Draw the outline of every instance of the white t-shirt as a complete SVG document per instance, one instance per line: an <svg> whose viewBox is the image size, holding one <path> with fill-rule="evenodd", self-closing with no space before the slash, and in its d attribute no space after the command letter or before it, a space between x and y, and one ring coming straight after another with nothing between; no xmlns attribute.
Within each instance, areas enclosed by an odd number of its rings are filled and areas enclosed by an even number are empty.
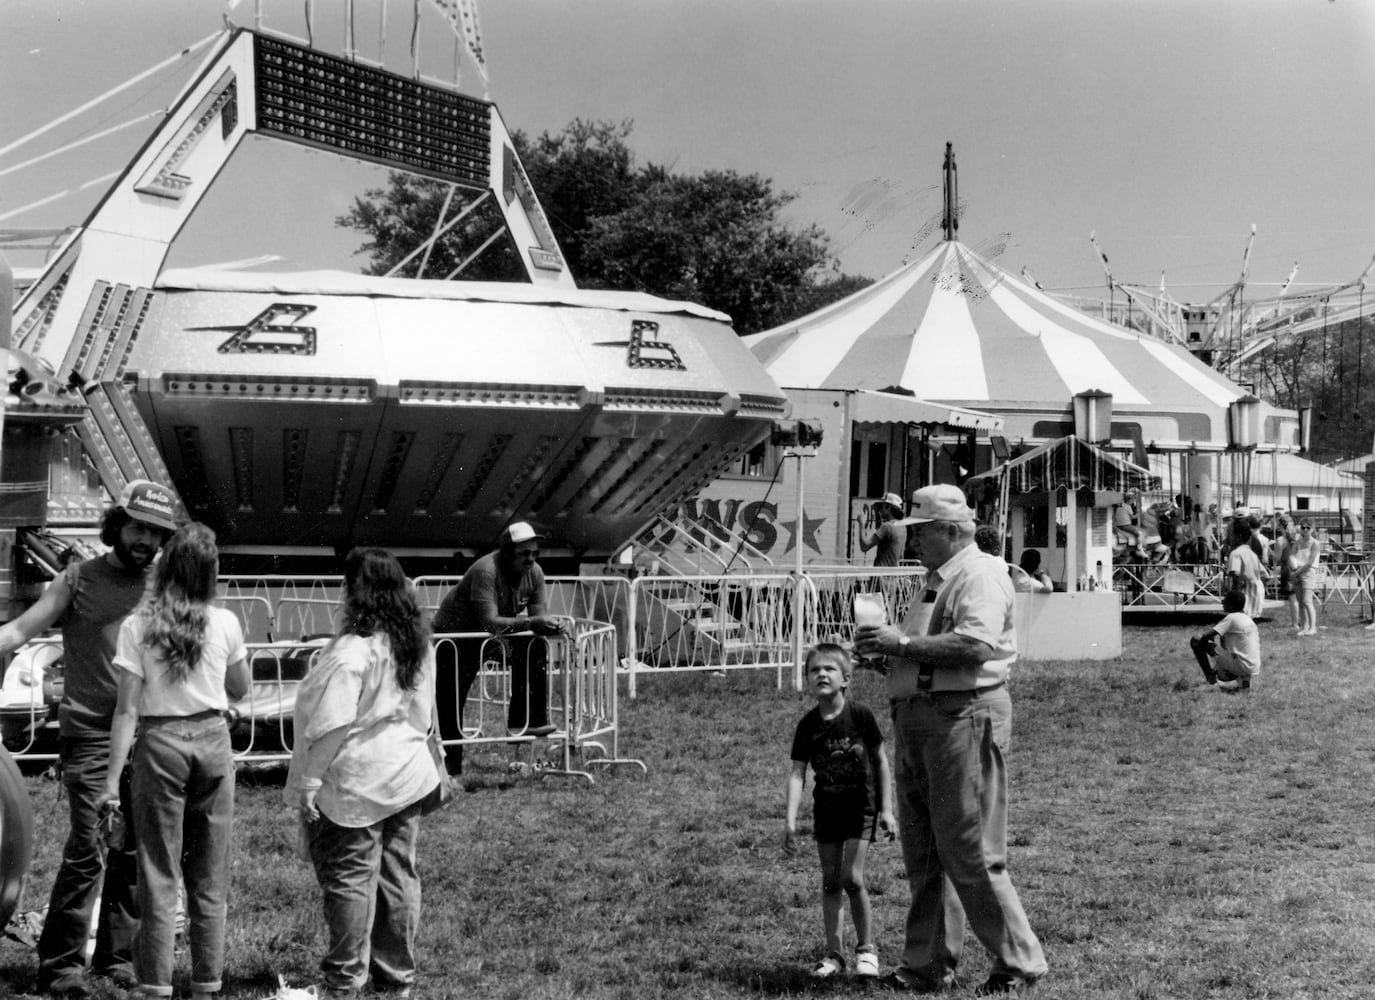
<svg viewBox="0 0 1375 1000"><path fill-rule="evenodd" d="M225 680L228 665L247 657L240 620L225 608L210 607L200 660L180 683L172 679L161 652L145 645L143 638L147 621L136 612L125 619L120 630L114 662L117 667L142 678L143 686L139 709L140 716L190 716L209 710L222 711L228 708Z"/></svg>
<svg viewBox="0 0 1375 1000"><path fill-rule="evenodd" d="M1230 672L1250 677L1258 675L1260 671L1260 648L1258 628L1252 618L1243 612L1233 612L1226 615L1214 628L1220 639L1220 643L1235 665Z"/></svg>

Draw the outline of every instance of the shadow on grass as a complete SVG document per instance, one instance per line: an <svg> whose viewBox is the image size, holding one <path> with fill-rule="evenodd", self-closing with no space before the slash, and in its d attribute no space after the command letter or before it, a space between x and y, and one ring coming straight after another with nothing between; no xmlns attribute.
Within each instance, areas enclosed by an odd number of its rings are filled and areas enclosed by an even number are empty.
<svg viewBox="0 0 1375 1000"><path fill-rule="evenodd" d="M818 980L811 977L806 969L795 965L772 962L734 962L727 966L716 967L708 965L703 970L706 975L723 983L734 985L747 992L775 996L816 995L821 996L853 992L864 987L850 975L828 980Z"/></svg>

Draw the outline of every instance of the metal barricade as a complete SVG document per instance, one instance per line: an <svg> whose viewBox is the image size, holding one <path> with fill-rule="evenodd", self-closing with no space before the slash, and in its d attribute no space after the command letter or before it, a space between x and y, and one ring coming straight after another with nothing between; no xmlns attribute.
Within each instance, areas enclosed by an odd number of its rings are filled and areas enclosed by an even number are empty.
<svg viewBox="0 0 1375 1000"><path fill-rule="evenodd" d="M1201 600L1220 603L1225 579L1224 567L1220 564L1130 563L1114 563L1113 568L1112 586L1121 596L1123 607L1172 607Z"/></svg>
<svg viewBox="0 0 1375 1000"><path fill-rule="evenodd" d="M640 576L631 582L625 642L630 696L635 697L637 675L649 668L661 671L722 671L734 669L776 669L781 687L783 671L791 666L791 654L794 578L790 573L729 576Z"/></svg>
<svg viewBox="0 0 1375 1000"><path fill-rule="evenodd" d="M452 676L437 679L437 699L444 746L469 748L487 745L528 744L538 740L551 742L559 747L560 765L542 770L541 776L566 776L594 782L588 767L624 765L647 770L642 761L620 757L616 667L618 660L614 625L586 622L572 622L570 635L541 636L526 632L494 637L487 633L451 633L435 635L436 661L441 671L453 671ZM537 735L527 727L508 729L508 714L516 685L513 671L534 669L528 665L536 649L543 653L547 671L548 717L556 727L553 733ZM532 716L529 694L536 685L532 680L524 685L527 701L515 714L528 721ZM465 663L473 673L465 698L461 688ZM584 754L583 768L574 768L574 751ZM585 757L593 749L599 756ZM518 654L516 643L525 648Z"/></svg>
<svg viewBox="0 0 1375 1000"><path fill-rule="evenodd" d="M228 717L232 744L236 761L279 762L289 760L294 744L294 715L298 688L326 643L320 640L311 643L285 642L248 644L250 667L250 688L246 696L232 704Z"/></svg>
<svg viewBox="0 0 1375 1000"><path fill-rule="evenodd" d="M910 567L885 568L807 567L801 582L801 617L794 629L796 577L783 572L729 576L642 576L631 582L626 664L630 673L629 696L636 697L638 679L646 673L774 668L781 687L785 670L792 678L795 689L801 686L801 668L793 649L798 637L803 648L828 638L850 643L854 632L853 599L856 592L881 592L891 621L900 621L925 576L925 569Z"/></svg>
<svg viewBox="0 0 1375 1000"><path fill-rule="evenodd" d="M335 617L342 592L342 578L337 576L277 575L273 576L227 576L220 579L221 602L227 607L244 606L256 601L266 602L270 609L271 632L266 636L268 641L301 639L305 637L332 634L336 629ZM250 634L251 620L244 619L246 635Z"/></svg>
<svg viewBox="0 0 1375 1000"><path fill-rule="evenodd" d="M577 620L613 624L622 635L627 622L630 582L626 576L609 575L605 576L546 576L547 613ZM431 576L418 576L412 581L416 588L420 606L431 613L435 612L446 595L461 580L460 576ZM625 655L623 645L621 655Z"/></svg>

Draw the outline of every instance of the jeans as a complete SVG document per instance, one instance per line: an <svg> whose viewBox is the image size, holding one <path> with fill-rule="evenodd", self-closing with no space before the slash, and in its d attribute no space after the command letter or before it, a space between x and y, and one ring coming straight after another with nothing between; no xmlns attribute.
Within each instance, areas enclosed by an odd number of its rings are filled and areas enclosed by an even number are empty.
<svg viewBox="0 0 1375 1000"><path fill-rule="evenodd" d="M308 827L310 853L323 894L323 905L330 945L321 965L326 986L333 992L351 993L360 989L371 972L374 987L384 989L413 984L416 973L414 946L421 905L421 887L416 865L416 840L419 827L420 803L416 803L366 828L339 827L323 815Z"/></svg>
<svg viewBox="0 0 1375 1000"><path fill-rule="evenodd" d="M966 915L975 934L993 956L993 972L1035 978L1048 968L1039 942L1031 930L1006 867L1007 774L1004 757L1011 735L1011 702L1005 687L983 692L934 692L895 700L892 708L898 821L912 899L906 921L902 967L930 982L949 980L960 958Z"/></svg>
<svg viewBox="0 0 1375 1000"><path fill-rule="evenodd" d="M48 913L38 945L40 985L84 971L92 912L98 892L101 898L92 968L98 973L133 972L133 946L140 919L135 893L137 883L136 840L130 806L129 768L121 777L121 806L127 833L124 849L110 852L102 863L96 802L103 793L109 754L109 733L94 733L63 738L60 746L63 782L69 803L70 829L50 896Z"/></svg>
<svg viewBox="0 0 1375 1000"><path fill-rule="evenodd" d="M133 790L139 843L140 901L143 917L138 940L138 977L145 993L171 997L178 882L184 881L187 898L187 930L191 959L191 989L198 992L218 992L222 985L235 778L228 726L220 715L142 721L134 762Z"/></svg>

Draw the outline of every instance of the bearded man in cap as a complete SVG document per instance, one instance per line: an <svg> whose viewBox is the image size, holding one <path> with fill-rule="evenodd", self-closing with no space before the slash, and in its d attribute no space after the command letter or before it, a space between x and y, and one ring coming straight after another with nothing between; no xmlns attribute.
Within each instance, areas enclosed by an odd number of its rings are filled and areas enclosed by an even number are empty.
<svg viewBox="0 0 1375 1000"><path fill-rule="evenodd" d="M104 792L112 723L119 685L114 657L121 624L144 596L149 569L161 546L176 529L180 503L174 490L148 480L133 480L102 519L100 539L110 549L105 554L68 565L29 610L0 629L0 655L6 655L56 623L63 637L64 693L58 710L63 784L69 800L70 828L38 947L40 991L59 996L83 998L93 995L86 978L86 953L92 910L98 894L101 902L91 971L126 989L138 984L133 969L133 940L139 923L135 892L137 870L127 768L121 782L120 806L126 832L123 847L111 847L103 862L97 802Z"/></svg>
<svg viewBox="0 0 1375 1000"><path fill-rule="evenodd" d="M502 532L497 549L473 562L458 584L442 600L431 625L434 633L488 632L500 639L475 638L438 641L436 651L437 693L442 734L446 740L460 736L461 721L469 689L477 677L484 659L505 660L510 672L510 699L507 718L510 735L546 736L555 730L548 715L547 644L540 638L506 637L506 633L533 632L539 637L562 634L564 620L547 614L545 579L538 558L542 537L527 522L515 522ZM462 746L446 749L446 757L451 773L461 772ZM457 718L444 718L457 694Z"/></svg>
<svg viewBox="0 0 1375 1000"><path fill-rule="evenodd" d="M1005 757L1010 741L1011 706L1005 682L1016 655L1012 587L1005 562L976 548L974 515L958 486L940 485L917 489L908 523L916 541L918 558L929 570L926 589L900 626L862 626L855 631L860 654L888 656L899 826L911 893L901 966L887 977L888 986L905 991L935 991L951 986L960 956L966 918L994 959L990 976L974 995L1010 993L1027 987L1046 972L1047 963L1007 872L1007 775Z"/></svg>

